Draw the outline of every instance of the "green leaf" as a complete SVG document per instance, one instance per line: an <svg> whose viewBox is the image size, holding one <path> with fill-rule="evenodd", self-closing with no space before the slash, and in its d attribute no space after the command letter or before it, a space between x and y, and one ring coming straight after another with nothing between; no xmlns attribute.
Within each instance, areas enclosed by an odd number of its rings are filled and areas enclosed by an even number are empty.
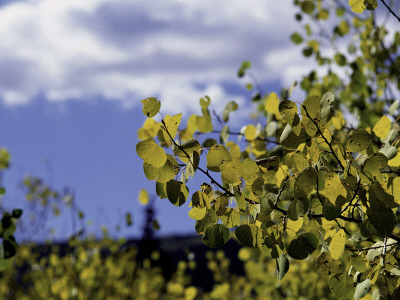
<svg viewBox="0 0 400 300"><path fill-rule="evenodd" d="M278 107L279 111L287 123L291 125L292 127L298 124L298 109L296 105L293 101L288 100L284 100L280 102Z"/></svg>
<svg viewBox="0 0 400 300"><path fill-rule="evenodd" d="M249 224L251 225L242 225L236 228L235 233L236 238L237 238L240 243L247 247L257 248L261 245L263 241L262 236L262 232L260 228L253 224Z"/></svg>
<svg viewBox="0 0 400 300"><path fill-rule="evenodd" d="M369 226L368 229L371 234L380 237L386 237L390 236L396 224L396 218L392 210L388 208L383 207L379 209L375 208L371 211L367 211L368 218L367 220L373 227Z"/></svg>
<svg viewBox="0 0 400 300"><path fill-rule="evenodd" d="M316 265L318 273L326 275L331 275L339 273L341 269L341 266L339 261L333 259L330 252L326 251L323 251L319 256L316 262Z"/></svg>
<svg viewBox="0 0 400 300"><path fill-rule="evenodd" d="M334 106L333 105L335 98L335 94L331 92L326 92L322 97L320 101L320 108L322 109L323 107L332 106Z"/></svg>
<svg viewBox="0 0 400 300"><path fill-rule="evenodd" d="M341 205L337 205L331 204L333 203L329 201L325 201L323 205L323 214L326 219L326 220L331 221L338 217L340 215L341 209Z"/></svg>
<svg viewBox="0 0 400 300"><path fill-rule="evenodd" d="M238 210L228 207L224 215L220 216L220 218L224 225L229 228L233 228L239 226L241 223L241 216Z"/></svg>
<svg viewBox="0 0 400 300"><path fill-rule="evenodd" d="M144 115L148 117L152 117L156 115L159 111L161 106L161 102L155 98L154 97L150 97L142 100L141 101L143 105L142 112L143 110Z"/></svg>
<svg viewBox="0 0 400 300"><path fill-rule="evenodd" d="M22 209L14 209L12 212L12 218L15 218L16 219L20 218L23 212Z"/></svg>
<svg viewBox="0 0 400 300"><path fill-rule="evenodd" d="M302 117L307 116L307 113L313 120L317 118L318 116L320 101L319 97L315 95L312 96L308 96L304 101L301 107L300 106L301 114L304 116Z"/></svg>
<svg viewBox="0 0 400 300"><path fill-rule="evenodd" d="M0 148L0 170L6 169L9 165L10 161L10 155L8 151L4 148Z"/></svg>
<svg viewBox="0 0 400 300"><path fill-rule="evenodd" d="M317 181L317 173L314 167L308 167L301 171L296 178L295 184L297 188L303 191L306 195L312 192L314 189L316 185Z"/></svg>
<svg viewBox="0 0 400 300"><path fill-rule="evenodd" d="M339 53L338 53L334 55L335 62L340 66L345 66L347 64L347 60L345 56L343 54Z"/></svg>
<svg viewBox="0 0 400 300"><path fill-rule="evenodd" d="M208 195L205 193L201 191L195 191L197 192L193 193L192 198L191 205L194 207L202 208L203 207L209 208L210 207L210 203L211 201Z"/></svg>
<svg viewBox="0 0 400 300"><path fill-rule="evenodd" d="M364 0L364 4L365 4L367 10L375 10L378 6L377 0Z"/></svg>
<svg viewBox="0 0 400 300"><path fill-rule="evenodd" d="M241 161L238 159L233 159L233 160L221 162L223 163L220 165L221 175L221 179L226 183L234 185L237 185L241 183L241 178L243 175L243 169Z"/></svg>
<svg viewBox="0 0 400 300"><path fill-rule="evenodd" d="M308 233L304 233L297 237L296 239L292 240L287 249L289 255L293 258L299 260L305 259L306 258L316 250L319 244L318 239L313 233L309 232Z"/></svg>
<svg viewBox="0 0 400 300"><path fill-rule="evenodd" d="M331 254L331 255L334 260L338 260L341 256L344 250L345 245L346 241L347 240L346 235L343 229L342 229L337 232L336 233L332 239L329 247Z"/></svg>
<svg viewBox="0 0 400 300"><path fill-rule="evenodd" d="M372 141L372 137L367 131L363 130L354 130L347 139L346 144L347 149L352 152L360 152L367 148L371 143Z"/></svg>
<svg viewBox="0 0 400 300"><path fill-rule="evenodd" d="M208 246L212 248L218 248L223 246L229 240L230 236L230 232L228 228L225 225L221 224L209 224L205 229L204 233L202 238L204 243Z"/></svg>
<svg viewBox="0 0 400 300"><path fill-rule="evenodd" d="M374 153L368 157L365 161L363 165L363 171L369 175L372 179L376 179L378 180L382 179L382 175L381 171L386 168L388 164L388 160L386 156L384 154L380 153Z"/></svg>
<svg viewBox="0 0 400 300"><path fill-rule="evenodd" d="M255 162L265 174L268 171L273 171L271 170L277 171L279 166L279 157L275 156L271 156L271 157L259 159L255 161Z"/></svg>
<svg viewBox="0 0 400 300"><path fill-rule="evenodd" d="M185 153L190 154L194 152L196 152L200 153L202 149L201 145L200 144L197 140L193 139L191 139L184 142L179 146L181 147L177 147L174 149L175 155L179 157L179 159L186 163L190 162L189 161Z"/></svg>
<svg viewBox="0 0 400 300"><path fill-rule="evenodd" d="M320 115L320 119L324 124L328 123L333 116L335 112L332 106L323 106L325 107L321 108Z"/></svg>
<svg viewBox="0 0 400 300"><path fill-rule="evenodd" d="M309 161L304 154L299 151L298 151L294 153L293 154L292 159L297 172L301 172L302 171L310 166L310 162Z"/></svg>
<svg viewBox="0 0 400 300"><path fill-rule="evenodd" d="M372 286L369 278L357 284L354 295L354 299L360 299L370 292Z"/></svg>
<svg viewBox="0 0 400 300"><path fill-rule="evenodd" d="M165 163L167 159L167 156L164 150L158 145L157 145L153 139L149 139L139 142L136 146L136 151L139 157L141 158L147 163L155 167L162 167Z"/></svg>
<svg viewBox="0 0 400 300"><path fill-rule="evenodd" d="M227 149L222 145L215 145L210 148L210 149L207 155L207 167L210 171L219 172L221 171L220 167L224 161L230 161L231 159L231 155Z"/></svg>
<svg viewBox="0 0 400 300"><path fill-rule="evenodd" d="M288 208L288 216L291 220L295 221L301 216L305 215L307 211L309 206L309 202L307 198L303 197L297 197L297 198L293 200L290 204Z"/></svg>
<svg viewBox="0 0 400 300"><path fill-rule="evenodd" d="M251 66L251 62L247 61L243 61L239 70L238 71L238 77L243 77L245 74L246 70L250 68Z"/></svg>
<svg viewBox="0 0 400 300"><path fill-rule="evenodd" d="M354 287L353 282L353 278L351 277L346 273L342 274L339 274L334 276L330 278L329 282L329 286L336 296L347 299L351 299L354 295L355 288Z"/></svg>
<svg viewBox="0 0 400 300"><path fill-rule="evenodd" d="M14 259L14 257L10 257L12 258L2 259L0 259L0 272L5 270L12 266Z"/></svg>
<svg viewBox="0 0 400 300"><path fill-rule="evenodd" d="M299 33L296 32L291 35L291 39L294 44L301 44L303 42L303 38L302 37Z"/></svg>
<svg viewBox="0 0 400 300"><path fill-rule="evenodd" d="M289 261L287 257L283 254L282 254L276 259L277 275L278 279L281 280L282 280L289 269Z"/></svg>
<svg viewBox="0 0 400 300"><path fill-rule="evenodd" d="M292 127L288 124L287 123L281 135L279 140L281 145L286 148L292 149L296 149L301 143L305 142L305 131L301 130L300 134L298 135L294 133Z"/></svg>
<svg viewBox="0 0 400 300"><path fill-rule="evenodd" d="M387 158L389 160L393 158L397 155L398 151L397 147L391 146L387 144L388 145L386 145L380 149L379 148L379 153L380 153L384 154Z"/></svg>
<svg viewBox="0 0 400 300"><path fill-rule="evenodd" d="M229 113L238 109L238 104L234 101L229 101L231 102L227 103L224 109L223 113L223 117L222 117L224 122L228 122L229 118Z"/></svg>
<svg viewBox="0 0 400 300"><path fill-rule="evenodd" d="M185 184L179 181L173 180L171 180L167 182L167 186L166 188L169 201L176 206L182 206L186 201L188 197L189 191Z"/></svg>
<svg viewBox="0 0 400 300"><path fill-rule="evenodd" d="M165 199L167 198L166 183L162 183L156 182L156 191L157 195L161 198L159 199Z"/></svg>
<svg viewBox="0 0 400 300"><path fill-rule="evenodd" d="M148 180L154 180L161 183L165 183L174 178L176 174L174 162L176 163L175 159L168 154L167 155L168 159L162 167L157 168L145 162L143 163L143 167L145 175ZM179 168L179 166L176 167Z"/></svg>
<svg viewBox="0 0 400 300"><path fill-rule="evenodd" d="M200 220L196 221L195 225L195 229L198 234L203 234L205 230L205 229L209 224L213 224L217 222L218 218L218 217L213 209L209 209L206 214L204 218Z"/></svg>
<svg viewBox="0 0 400 300"><path fill-rule="evenodd" d="M315 8L315 6L313 2L308 0L306 0L301 3L301 9L304 13L311 14L312 14Z"/></svg>

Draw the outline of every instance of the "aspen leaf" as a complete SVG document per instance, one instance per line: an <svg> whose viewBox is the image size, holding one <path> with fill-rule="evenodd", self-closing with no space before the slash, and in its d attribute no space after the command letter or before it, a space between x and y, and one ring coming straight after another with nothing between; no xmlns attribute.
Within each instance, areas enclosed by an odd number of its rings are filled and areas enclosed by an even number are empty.
<svg viewBox="0 0 400 300"><path fill-rule="evenodd" d="M345 199L347 195L347 191L343 185L340 179L338 174L334 173L331 173L326 176L325 185L325 194L326 196L332 204L335 204L337 199L339 196L343 196Z"/></svg>
<svg viewBox="0 0 400 300"><path fill-rule="evenodd" d="M173 180L171 180L167 182L167 184L166 189L168 198L171 203L176 206L181 206L185 203L189 193L189 191L185 184L179 181Z"/></svg>
<svg viewBox="0 0 400 300"><path fill-rule="evenodd" d="M281 117L279 109L279 99L276 93L275 92L271 92L265 102L265 111L275 115L276 119L280 121Z"/></svg>
<svg viewBox="0 0 400 300"><path fill-rule="evenodd" d="M299 118L297 114L298 110L297 106L296 105L293 101L287 100L282 100L284 101L280 102L278 107L279 111L287 123L292 127L298 125L299 121Z"/></svg>
<svg viewBox="0 0 400 300"><path fill-rule="evenodd" d="M338 260L341 256L343 252L345 245L347 238L346 240L346 235L344 231L344 230L341 229L336 233L332 239L329 247L331 255L333 259Z"/></svg>
<svg viewBox="0 0 400 300"><path fill-rule="evenodd" d="M364 2L364 0L349 0L349 6L351 6L351 10L356 13L363 13L366 8Z"/></svg>
<svg viewBox="0 0 400 300"><path fill-rule="evenodd" d="M330 278L329 282L329 286L336 296L347 299L351 299L354 295L355 290L353 278L348 275L347 273L342 273L344 274L338 274Z"/></svg>
<svg viewBox="0 0 400 300"><path fill-rule="evenodd" d="M303 225L303 219L304 218L300 217L296 220L298 221L293 221L292 219L288 219L287 222L287 231L289 236L295 237L297 232L298 232Z"/></svg>
<svg viewBox="0 0 400 300"><path fill-rule="evenodd" d="M164 150L160 146L155 143L153 139L149 139L139 142L136 146L136 151L139 157L140 157L147 163L155 167L162 167L165 163L167 159L167 156Z"/></svg>
<svg viewBox="0 0 400 300"><path fill-rule="evenodd" d="M142 112L143 110L144 115L148 117L152 117L156 115L159 111L161 106L161 102L155 98L154 97L150 97L142 100L141 101L143 105Z"/></svg>
<svg viewBox="0 0 400 300"><path fill-rule="evenodd" d="M363 130L354 130L347 139L346 144L347 149L352 152L360 152L365 149L371 144L372 138L370 134L367 131Z"/></svg>
<svg viewBox="0 0 400 300"><path fill-rule="evenodd" d="M224 122L228 122L229 118L229 113L238 109L238 104L234 101L229 101L231 102L227 103L224 109L223 113L223 117L222 117Z"/></svg>
<svg viewBox="0 0 400 300"><path fill-rule="evenodd" d="M257 135L256 136L257 132L256 127L253 125L251 124L246 126L244 131L244 135L246 139L251 141L255 139L256 139Z"/></svg>
<svg viewBox="0 0 400 300"><path fill-rule="evenodd" d="M288 272L289 268L289 261L287 257L283 254L281 254L276 260L277 272L277 276L279 280L282 280L286 273Z"/></svg>
<svg viewBox="0 0 400 300"><path fill-rule="evenodd" d="M139 193L138 201L143 205L144 205L148 204L149 200L149 196L147 191L145 189L141 189Z"/></svg>
<svg viewBox="0 0 400 300"><path fill-rule="evenodd" d="M262 232L260 228L253 224L249 224L251 225L242 225L236 228L235 233L235 235L239 242L243 244L244 246L249 247L255 248L259 247L262 243L263 241L262 236Z"/></svg>
<svg viewBox="0 0 400 300"><path fill-rule="evenodd" d="M137 134L139 139L144 140L153 138L157 136L158 131L160 128L160 123L156 122L155 120L151 118L147 118L144 123L142 127L139 129Z"/></svg>
<svg viewBox="0 0 400 300"><path fill-rule="evenodd" d="M219 172L221 171L220 166L221 166L223 162L232 160L231 159L231 155L227 149L222 145L215 145L210 148L210 149L207 155L207 167L210 171Z"/></svg>
<svg viewBox="0 0 400 300"><path fill-rule="evenodd" d="M170 115L165 116L164 121L164 125L166 128L168 132L163 131L164 138L170 146L171 141L170 140L170 136L174 139L177 133L178 127L181 121L182 115L182 113L172 116L168 116Z"/></svg>
<svg viewBox="0 0 400 300"><path fill-rule="evenodd" d="M373 128L373 133L374 131L375 135L381 139L383 139L388 135L391 128L391 123L390 119L386 116L385 115L380 118L380 119L375 125Z"/></svg>
<svg viewBox="0 0 400 300"><path fill-rule="evenodd" d="M319 97L315 95L311 95L306 98L300 108L301 113L303 117L303 119L306 118L308 119L307 114L308 112L308 116L312 118L311 119L315 120L318 116L320 101Z"/></svg>
<svg viewBox="0 0 400 300"><path fill-rule="evenodd" d="M200 220L204 218L206 214L207 210L207 208L205 207L200 207L202 208L197 207L193 207L188 213L189 217L195 220Z"/></svg>
<svg viewBox="0 0 400 300"><path fill-rule="evenodd" d="M317 249L318 245L319 244L318 239L313 233L309 232L307 233L303 233L295 239L291 241L287 249L289 255L293 258L299 260L305 259Z"/></svg>
<svg viewBox="0 0 400 300"><path fill-rule="evenodd" d="M326 92L322 97L320 101L320 106L321 110L322 108L332 106L335 99L335 97L334 93L330 92Z"/></svg>
<svg viewBox="0 0 400 300"><path fill-rule="evenodd" d="M323 251L319 256L316 262L316 266L319 274L330 275L340 272L341 267L340 266L340 262L337 261L333 259L330 252L326 251Z"/></svg>
<svg viewBox="0 0 400 300"><path fill-rule="evenodd" d="M371 279L365 279L365 280L357 284L355 291L354 298L355 299L360 299L370 292L372 286L370 280Z"/></svg>
<svg viewBox="0 0 400 300"><path fill-rule="evenodd" d="M203 238L202 238L204 243L208 246L212 248L218 248L223 246L228 240L230 236L230 232L228 228L225 225L221 224L209 224L205 229L204 231Z"/></svg>
<svg viewBox="0 0 400 300"><path fill-rule="evenodd" d="M324 123L328 123L334 114L334 110L332 106L326 106L322 108L321 109L320 114L320 118L323 124Z"/></svg>

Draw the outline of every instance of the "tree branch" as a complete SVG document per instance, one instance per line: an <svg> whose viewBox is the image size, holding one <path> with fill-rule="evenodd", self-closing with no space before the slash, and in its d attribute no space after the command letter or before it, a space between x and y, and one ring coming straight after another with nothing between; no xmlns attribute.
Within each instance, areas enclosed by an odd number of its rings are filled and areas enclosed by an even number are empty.
<svg viewBox="0 0 400 300"><path fill-rule="evenodd" d="M395 18L400 22L400 17L396 15L396 13L392 10L390 6L386 4L384 0L381 0L381 1L384 5Z"/></svg>
<svg viewBox="0 0 400 300"><path fill-rule="evenodd" d="M339 164L342 170L344 171L345 168L344 167L339 159L335 153L332 147L331 141L330 143L323 134L316 121L312 118L311 117L308 112L305 106L305 105L302 104L302 106L304 109L308 118L311 120L316 127L317 129L317 131L321 136L329 147L330 148L330 152L335 158Z"/></svg>

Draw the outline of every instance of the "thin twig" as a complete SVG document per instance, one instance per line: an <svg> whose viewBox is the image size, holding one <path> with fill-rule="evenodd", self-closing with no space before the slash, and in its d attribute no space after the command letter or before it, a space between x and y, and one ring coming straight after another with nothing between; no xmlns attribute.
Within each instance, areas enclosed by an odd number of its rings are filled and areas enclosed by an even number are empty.
<svg viewBox="0 0 400 300"><path fill-rule="evenodd" d="M382 246L377 246L365 248L359 249L348 249L351 251L355 252L368 251L370 250L383 248L386 245L380 245ZM387 244L386 247L389 247L394 246L399 244L399 242L395 242L397 243Z"/></svg>

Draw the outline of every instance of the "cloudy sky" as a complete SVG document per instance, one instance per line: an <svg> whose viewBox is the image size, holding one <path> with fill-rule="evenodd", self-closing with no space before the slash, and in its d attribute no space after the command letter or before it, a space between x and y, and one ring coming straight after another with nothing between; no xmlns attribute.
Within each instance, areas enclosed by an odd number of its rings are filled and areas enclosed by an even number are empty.
<svg viewBox="0 0 400 300"><path fill-rule="evenodd" d="M282 85L288 86L310 68L311 62L302 58L300 49L291 43L289 36L298 26L294 19L295 9L289 0L264 0L241 1L232 0L206 1L161 0L145 1L123 0L72 0L66 1L33 0L29 1L5 1L0 7L0 146L8 148L12 155L12 167L2 175L8 192L2 203L5 207L23 206L22 193L17 184L26 173L40 176L57 188L68 186L74 189L78 203L92 223L93 232L103 225L123 224L123 212L132 211L135 228L127 229L123 234L139 236L143 218L142 209L136 200L140 187L154 189L154 184L147 182L143 174L140 160L135 154L136 132L143 122L140 100L153 95L162 101L162 112L167 113L189 112L198 111L198 98L209 95L216 110L222 110L224 103L235 99L243 108L249 108L249 94L243 89L246 82L237 78L237 70L243 60L250 60L253 65L252 71L265 91L278 91ZM187 215L188 207L176 209L164 201L157 201L157 208L163 234L194 232L194 223ZM57 224L57 237L67 237L71 229L68 218ZM244 109L237 116L249 112Z"/></svg>

